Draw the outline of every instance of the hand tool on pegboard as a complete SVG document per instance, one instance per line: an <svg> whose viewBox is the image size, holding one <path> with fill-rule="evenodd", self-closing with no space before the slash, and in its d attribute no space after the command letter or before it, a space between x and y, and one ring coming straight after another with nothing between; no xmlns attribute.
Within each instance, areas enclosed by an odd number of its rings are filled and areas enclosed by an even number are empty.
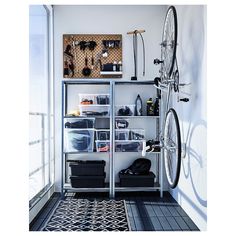
<svg viewBox="0 0 236 236"><path fill-rule="evenodd" d="M88 61L87 54L86 52L85 61L85 66L82 71L82 74L87 77L88 76L91 74L91 70L88 66Z"/></svg>
<svg viewBox="0 0 236 236"><path fill-rule="evenodd" d="M76 46L76 42L74 37L72 35L71 37L72 41L72 45L74 54L74 59L75 63L72 62L72 66L74 66L73 72L73 76L74 76L74 72L77 73L78 69L77 62L76 64L77 59Z"/></svg>
<svg viewBox="0 0 236 236"><path fill-rule="evenodd" d="M68 77L69 75L69 68L67 60L65 60L64 63L64 72L63 70L64 77Z"/></svg>
<svg viewBox="0 0 236 236"><path fill-rule="evenodd" d="M91 68L93 71L94 67L94 56L92 51L91 64Z"/></svg>
<svg viewBox="0 0 236 236"><path fill-rule="evenodd" d="M69 68L71 73L71 77L74 77L75 73L74 74L75 68L75 66L72 59L70 59L69 62Z"/></svg>
<svg viewBox="0 0 236 236"><path fill-rule="evenodd" d="M68 43L64 52L64 55L68 57L69 58L73 58L73 56L71 52L71 45L69 44Z"/></svg>

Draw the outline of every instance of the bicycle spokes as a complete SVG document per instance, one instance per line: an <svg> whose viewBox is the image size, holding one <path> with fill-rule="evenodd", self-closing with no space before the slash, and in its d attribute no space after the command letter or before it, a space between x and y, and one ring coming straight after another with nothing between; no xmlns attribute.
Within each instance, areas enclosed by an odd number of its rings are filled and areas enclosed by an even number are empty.
<svg viewBox="0 0 236 236"><path fill-rule="evenodd" d="M171 108L167 113L165 121L164 130L164 160L167 178L171 188L175 188L178 182L179 178L180 171L181 151L181 145L180 132L178 118L176 113L174 109Z"/></svg>
<svg viewBox="0 0 236 236"><path fill-rule="evenodd" d="M172 5L168 10L166 15L163 32L161 47L161 60L165 62L162 63L162 68L161 70L166 77L170 77L172 73L175 61L176 54L177 38L177 17L175 8Z"/></svg>

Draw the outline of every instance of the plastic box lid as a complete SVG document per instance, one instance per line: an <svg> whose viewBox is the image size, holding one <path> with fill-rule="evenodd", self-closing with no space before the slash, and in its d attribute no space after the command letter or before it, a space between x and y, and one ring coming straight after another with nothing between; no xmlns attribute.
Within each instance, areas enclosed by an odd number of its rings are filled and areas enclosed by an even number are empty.
<svg viewBox="0 0 236 236"><path fill-rule="evenodd" d="M80 160L69 160L66 162L70 162L70 166L73 165L84 165L85 167L89 165L91 166L92 165L104 165L105 167L106 162L104 160L98 161L94 161L88 160L84 161Z"/></svg>
<svg viewBox="0 0 236 236"><path fill-rule="evenodd" d="M150 178L154 178L156 177L154 173L150 171L148 175L131 175L123 174L119 173L119 177L123 179L137 179Z"/></svg>

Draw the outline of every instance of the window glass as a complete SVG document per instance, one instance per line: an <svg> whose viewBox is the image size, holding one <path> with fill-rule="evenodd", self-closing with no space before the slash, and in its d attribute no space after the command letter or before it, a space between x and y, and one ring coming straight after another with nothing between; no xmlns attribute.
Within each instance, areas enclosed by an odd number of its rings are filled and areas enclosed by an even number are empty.
<svg viewBox="0 0 236 236"><path fill-rule="evenodd" d="M49 68L50 70L49 52L50 54L49 45L50 40L49 29L49 13L44 6L38 5L31 5L29 8L29 98L30 96L29 105L29 180L29 187L30 189L29 200L36 196L39 192L51 183L50 168L51 170L50 163L54 161L53 154L54 156L53 147L53 133L51 133L51 138L49 138L50 130L53 126L52 102L53 94L51 90L52 86L50 86L52 83Z"/></svg>

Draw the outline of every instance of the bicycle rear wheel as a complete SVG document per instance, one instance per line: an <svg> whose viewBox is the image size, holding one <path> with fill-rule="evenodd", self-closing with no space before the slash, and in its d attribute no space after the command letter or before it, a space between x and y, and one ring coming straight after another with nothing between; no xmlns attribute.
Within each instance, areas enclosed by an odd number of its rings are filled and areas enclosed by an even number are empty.
<svg viewBox="0 0 236 236"><path fill-rule="evenodd" d="M170 6L167 11L164 24L163 31L161 47L161 59L163 62L161 68L161 70L163 74L162 79L166 79L170 78L171 74L172 74L176 56L177 36L177 15L176 10L174 6Z"/></svg>
<svg viewBox="0 0 236 236"><path fill-rule="evenodd" d="M181 164L181 140L179 123L178 118L176 112L172 107L167 113L165 121L164 132L164 160L167 179L171 188L175 188L177 185L179 180Z"/></svg>

